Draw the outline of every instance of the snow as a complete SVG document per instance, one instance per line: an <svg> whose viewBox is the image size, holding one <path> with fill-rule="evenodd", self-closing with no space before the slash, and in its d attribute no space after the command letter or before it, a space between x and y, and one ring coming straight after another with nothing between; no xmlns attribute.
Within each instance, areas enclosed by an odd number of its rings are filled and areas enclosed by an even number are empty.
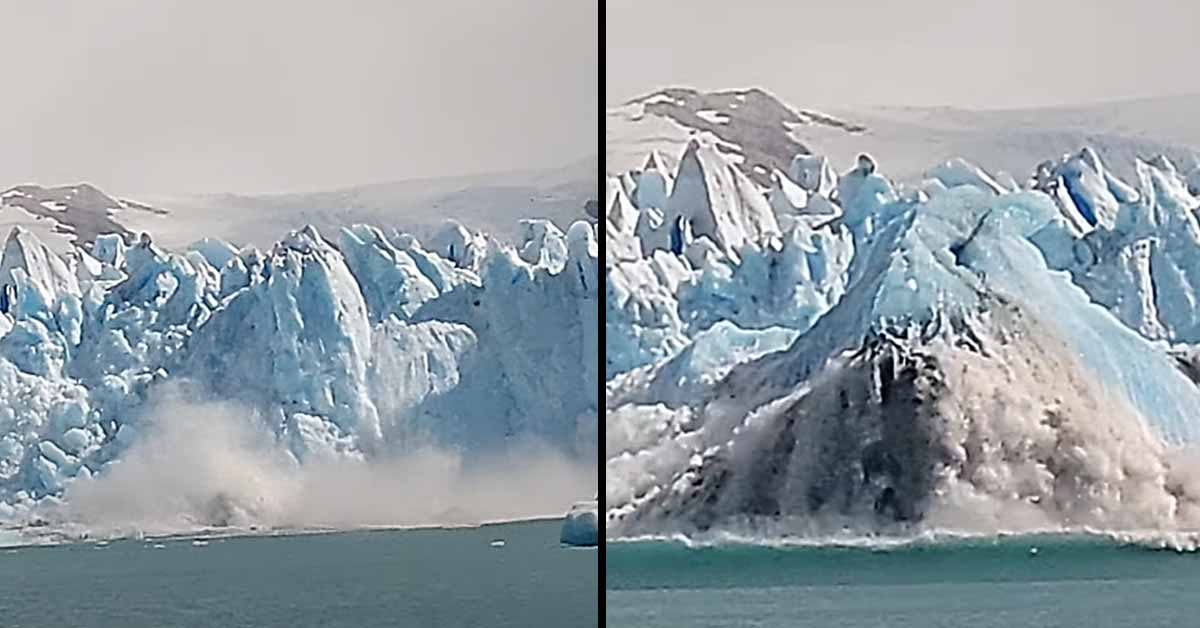
<svg viewBox="0 0 1200 628"><path fill-rule="evenodd" d="M14 206L0 207L0 236L6 237L9 233L18 228L35 234L40 240L57 253L66 253L74 248L75 236L58 228L59 224L45 217L30 214L22 208Z"/></svg>
<svg viewBox="0 0 1200 628"><path fill-rule="evenodd" d="M682 106L684 104L677 99L671 97L667 94L663 93L658 93L640 101L640 104L645 105L649 105L659 103L669 103Z"/></svg>
<svg viewBox="0 0 1200 628"><path fill-rule="evenodd" d="M730 120L729 115L713 110L701 110L696 112L696 115L708 122L715 124L727 124Z"/></svg>
<svg viewBox="0 0 1200 628"><path fill-rule="evenodd" d="M656 150L667 155L679 155L693 136L693 130L669 118L655 115L632 115L621 109L613 109L606 112L605 137L605 169L609 177L640 168L649 154Z"/></svg>

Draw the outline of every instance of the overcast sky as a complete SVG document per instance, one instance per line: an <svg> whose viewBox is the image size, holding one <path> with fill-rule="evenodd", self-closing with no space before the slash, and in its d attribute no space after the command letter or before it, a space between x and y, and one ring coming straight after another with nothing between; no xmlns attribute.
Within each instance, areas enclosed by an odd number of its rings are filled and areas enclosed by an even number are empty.
<svg viewBox="0 0 1200 628"><path fill-rule="evenodd" d="M707 89L762 86L796 105L947 105L980 108L1007 108L1115 100L1200 91L1195 66L1200 57L1200 2L1179 0L926 0L837 2L830 0L691 0L687 3L610 0L606 3L606 103L616 104L670 84Z"/></svg>
<svg viewBox="0 0 1200 628"><path fill-rule="evenodd" d="M274 191L317 189L365 182L559 165L598 152L598 0L475 0L313 2L282 0L42 0L25 2L2 0L3 34L0 39L0 187L21 182L56 184L87 180L113 192Z"/></svg>

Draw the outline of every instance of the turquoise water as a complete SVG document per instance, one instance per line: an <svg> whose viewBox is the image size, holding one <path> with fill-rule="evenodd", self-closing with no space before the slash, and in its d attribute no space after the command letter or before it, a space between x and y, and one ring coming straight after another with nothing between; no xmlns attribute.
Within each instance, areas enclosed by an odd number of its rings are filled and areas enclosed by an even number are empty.
<svg viewBox="0 0 1200 628"><path fill-rule="evenodd" d="M193 547L191 540L165 542L162 550L142 541L115 542L102 548L87 544L0 551L0 626L6 628L277 627L463 627L598 626L598 552L560 547L558 520L455 530L374 531L285 537L267 537L212 540L206 547ZM505 547L491 548L490 540L505 538Z"/></svg>
<svg viewBox="0 0 1200 628"><path fill-rule="evenodd" d="M608 543L606 559L606 621L608 626L668 627L804 627L841 628L909 626L969 628L1016 627L1179 627L1200 625L1200 555L1122 546L1098 538L1036 538L937 543L890 550L831 548L728 546L693 550L675 543Z"/></svg>

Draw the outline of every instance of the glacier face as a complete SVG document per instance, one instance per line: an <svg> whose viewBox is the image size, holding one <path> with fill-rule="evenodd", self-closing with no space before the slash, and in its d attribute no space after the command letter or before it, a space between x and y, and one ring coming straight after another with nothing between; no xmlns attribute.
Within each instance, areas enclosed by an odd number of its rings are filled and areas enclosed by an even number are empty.
<svg viewBox="0 0 1200 628"><path fill-rule="evenodd" d="M598 248L592 226L580 221L564 233L547 221L527 221L519 250L453 223L424 245L409 235L362 225L344 228L331 239L311 227L291 233L269 250L236 249L216 239L204 239L181 253L160 249L145 236L130 244L120 235L100 235L89 249L57 255L31 233L17 227L9 235L0 258L0 516L20 521L45 503L55 503L80 478L103 477L157 422L155 402L166 389L195 400L218 400L242 407L295 466L338 459L370 461L431 447L462 452L465 459L504 450L511 443L538 441L572 459L587 459L596 449Z"/></svg>
<svg viewBox="0 0 1200 628"><path fill-rule="evenodd" d="M1137 162L1138 181L1131 186L1109 172L1094 150L1041 164L1024 185L956 158L933 168L920 186L893 185L867 156L838 178L819 157L799 156L788 173L774 171L771 187L738 192L767 199L782 233L748 235L741 246L716 245L708 228L693 229L686 207L675 205L677 238L649 237L627 226L660 211L625 195L618 179L606 224L608 244L623 252L606 260L607 314L606 506L609 535L672 533L705 534L724 527L776 533L896 530L939 525L987 530L1088 526L1111 529L1200 529L1191 456L1178 453L1200 439L1200 392L1194 380L1195 286L1192 267L1200 257L1194 189L1167 158ZM731 212L758 202L690 191L705 226L716 198ZM682 168L665 180L697 187L702 178Z"/></svg>

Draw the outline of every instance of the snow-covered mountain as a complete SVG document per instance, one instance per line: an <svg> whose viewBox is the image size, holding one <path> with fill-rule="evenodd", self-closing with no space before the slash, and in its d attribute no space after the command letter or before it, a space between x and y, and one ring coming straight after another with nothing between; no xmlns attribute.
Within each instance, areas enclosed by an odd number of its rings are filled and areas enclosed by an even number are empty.
<svg viewBox="0 0 1200 628"><path fill-rule="evenodd" d="M724 138L709 130L636 139L636 125L683 125L674 108L624 123L610 155L640 146L652 151L628 171L610 173L606 209L606 532L611 536L682 533L699 538L868 535L1062 529L1194 534L1200 530L1200 483L1192 447L1200 438L1196 295L1200 285L1200 170L1166 156L1139 153L1152 145L1099 123L1093 137L1113 138L1111 145L1059 147L1075 135L993 133L994 146L985 143L985 129L967 139L984 158L1014 159L1010 176L911 141L905 159L937 154L922 168L901 162L905 177L888 177L888 161L857 153L842 174L820 150L822 136L870 150L879 119L838 113L864 130L770 122L771 134L790 136L801 148L789 159ZM1065 127L1065 119L1046 118L1040 124ZM750 179L760 165L767 179ZM1191 141L1180 133L1180 154Z"/></svg>
<svg viewBox="0 0 1200 628"><path fill-rule="evenodd" d="M768 185L771 169L785 169L795 155L807 151L799 130L812 127L830 129L834 133L857 135L865 130L861 125L819 112L792 108L761 89L702 92L686 88L668 88L634 100L606 112L605 168L610 177L639 167L648 154L656 151L672 158L680 154L684 145L693 137L706 139L719 151L738 164L745 174L761 185Z"/></svg>
<svg viewBox="0 0 1200 628"><path fill-rule="evenodd" d="M268 247L282 234L310 224L326 232L357 223L385 225L428 237L449 218L513 243L517 241L515 227L522 218L548 219L564 231L576 220L588 219L587 206L598 199L598 165L595 155L557 168L371 184L321 192L265 195L214 194L204 195L141 195L137 198L170 210L170 215L140 215L124 224L134 231L148 231L165 246L177 249L193 242L199 233L238 244Z"/></svg>
<svg viewBox="0 0 1200 628"><path fill-rule="evenodd" d="M47 188L36 185L20 185L0 193L0 237L17 225L33 232L59 253L68 252L74 242L85 246L100 234L117 233L130 236L147 231L160 247L179 251L203 237L218 238L238 246L269 247L282 235L310 224L329 233L354 224L376 224L400 229L421 236L429 236L447 220L457 220L511 243L519 243L516 227L523 218L549 219L562 231L578 220L596 219L599 163L594 155L557 168L370 184L310 193L246 195L220 193L197 195L136 194L137 201L114 197L86 183Z"/></svg>
<svg viewBox="0 0 1200 628"><path fill-rule="evenodd" d="M1089 145L1101 154L1115 173L1124 178L1134 178L1134 161L1164 155L1185 170L1194 166L1200 145L1200 125L1193 113L1200 104L1200 96L1174 96L1161 98L1066 107L986 111L978 111L949 108L831 108L833 115L850 116L868 129L860 137L851 138L819 128L805 129L800 138L815 150L839 163L849 163L860 152L869 152L888 167L899 181L917 181L930 166L961 156L993 173L1008 173L1019 180L1030 173L1039 162Z"/></svg>
<svg viewBox="0 0 1200 628"><path fill-rule="evenodd" d="M1200 105L1200 94L1066 107L986 111L939 107L830 107L805 108L784 102L762 88L706 92L685 88L666 88L606 111L606 171L612 176L640 167L647 154L657 150L669 159L680 154L690 137L708 138L760 185L768 186L771 168L786 169L793 156L803 151L825 156L842 167L852 164L858 154L866 152L888 166L889 176L900 182L918 182L934 165L963 156L992 173L1007 173L1019 179L1031 173L1039 162L1089 145L1101 153L1121 177L1133 177L1133 160L1165 155L1184 168L1194 165L1200 139L1200 123L1193 114Z"/></svg>
<svg viewBox="0 0 1200 628"><path fill-rule="evenodd" d="M114 198L87 183L74 185L46 188L35 185L19 185L0 193L0 233L7 234L14 227L21 227L36 234L56 252L64 253L73 249L75 244L90 244L98 235L113 233L129 236L133 235L125 224L138 222L137 214L152 216L167 216L167 211L131 200Z"/></svg>

